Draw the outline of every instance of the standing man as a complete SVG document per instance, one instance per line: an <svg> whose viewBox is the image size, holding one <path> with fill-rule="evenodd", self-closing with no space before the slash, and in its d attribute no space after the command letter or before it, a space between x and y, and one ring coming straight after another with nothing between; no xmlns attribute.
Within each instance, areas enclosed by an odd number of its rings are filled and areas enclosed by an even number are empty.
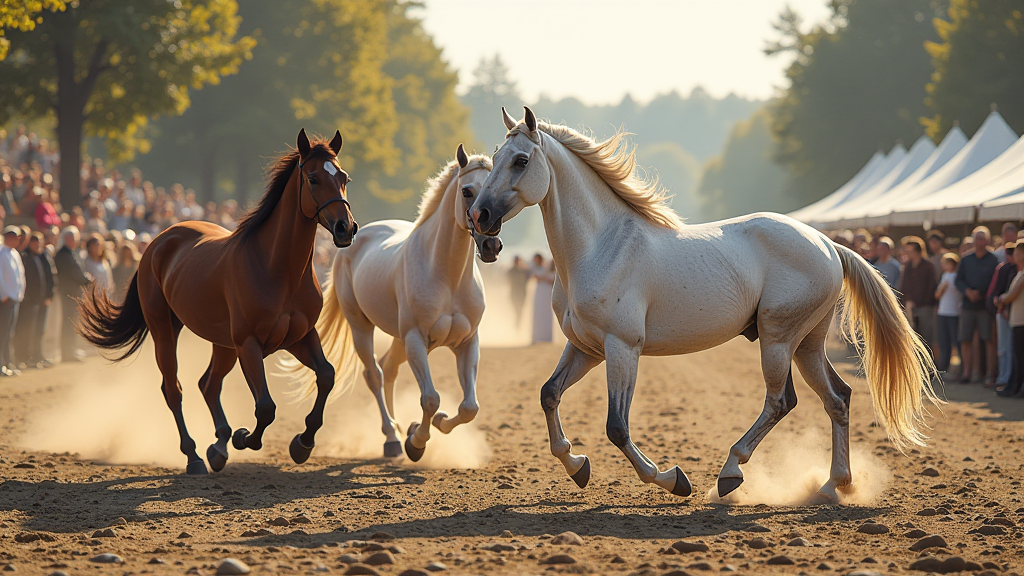
<svg viewBox="0 0 1024 576"><path fill-rule="evenodd" d="M879 239L875 250L878 257L871 263L882 275L890 287L895 289L898 284L900 276L900 264L890 256L895 246L893 242L888 236L884 236Z"/></svg>
<svg viewBox="0 0 1024 576"><path fill-rule="evenodd" d="M21 373L11 368L12 360L11 354L13 333L19 305L25 294L25 273L21 257L16 248L20 242L21 229L15 226L9 226L4 229L3 245L0 249L0 377L9 377Z"/></svg>
<svg viewBox="0 0 1024 576"><path fill-rule="evenodd" d="M52 263L44 248L43 234L36 232L31 235L27 250L22 253L26 278L26 294L20 306L17 322L15 350L17 362L38 368L44 368L50 366L43 356L42 349L42 341L47 313L55 292L55 284Z"/></svg>
<svg viewBox="0 0 1024 576"><path fill-rule="evenodd" d="M1014 256L1016 244L1016 240L1007 240L1002 249L1006 260L999 263L987 293L987 304L990 314L994 314L996 321L997 338L996 338L998 370L995 381L996 386L1006 386L1010 381L1013 365L1013 355L1012 328L1009 320L1010 310L1000 302L999 296L1007 292L1011 283L1017 272ZM1012 233L1017 234L1014 226ZM1004 234L1007 229L1004 225Z"/></svg>
<svg viewBox="0 0 1024 576"><path fill-rule="evenodd" d="M936 281L938 282L942 273L942 258L948 251L945 247L945 235L939 230L932 230L927 233L927 245L930 256L929 260L932 264L936 272Z"/></svg>
<svg viewBox="0 0 1024 576"><path fill-rule="evenodd" d="M999 260L988 249L990 234L988 227L980 226L973 231L973 252L963 255L957 274L955 285L959 291L964 294L958 334L961 345L961 353L965 370L960 383L969 383L971 379L970 369L975 359L980 367L982 353L994 357L993 334L993 318L987 310L985 296ZM972 350L972 340L976 331L982 344L980 350ZM992 371L994 363L989 363L988 370ZM986 374L980 374L983 379Z"/></svg>
<svg viewBox="0 0 1024 576"><path fill-rule="evenodd" d="M993 251L999 263L1009 262L1011 264L1015 263L1012 257L1007 258L1006 247L1007 243L1016 243L1018 230L1016 224L1008 222L1003 224L1001 231L1002 245L997 249Z"/></svg>
<svg viewBox="0 0 1024 576"><path fill-rule="evenodd" d="M932 263L924 258L924 242L918 237L911 237L903 242L908 258L898 285L898 290L902 295L903 303L907 310L913 326L924 342L933 348L935 340L935 312L936 300L935 295L937 284Z"/></svg>
<svg viewBox="0 0 1024 576"><path fill-rule="evenodd" d="M63 246L56 254L55 261L58 277L58 285L61 296L63 315L61 342L61 349L62 361L81 361L76 355L77 334L75 328L78 312L76 299L80 297L83 288L91 283L91 278L85 273L78 249L81 234L76 226L69 226L62 232Z"/></svg>

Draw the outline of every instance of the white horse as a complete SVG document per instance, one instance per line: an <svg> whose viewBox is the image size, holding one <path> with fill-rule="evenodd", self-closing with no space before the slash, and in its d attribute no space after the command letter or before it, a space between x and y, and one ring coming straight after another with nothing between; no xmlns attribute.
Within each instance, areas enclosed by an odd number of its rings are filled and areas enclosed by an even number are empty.
<svg viewBox="0 0 1024 576"><path fill-rule="evenodd" d="M405 454L415 462L422 457L432 424L445 435L458 425L472 421L479 409L476 396L476 378L479 353L478 328L485 306L483 281L474 259L473 240L466 213L492 166L489 157L477 155L468 158L460 144L456 161L448 163L430 183L423 197L416 221L384 220L362 227L350 247L339 251L324 291L324 306L316 326L327 357L337 368L340 383L333 396L353 383L357 371L355 359L362 361L364 379L376 398L383 422L385 457L395 457L403 454L394 419L393 391L400 364L408 360L421 390L422 422L410 425L405 443ZM454 418L439 410L440 398L432 383L427 359L429 351L442 346L454 350L464 397ZM393 337L391 347L378 364L374 354L373 332L376 327ZM482 257L493 262L501 243L492 237L478 236ZM306 377L303 392L306 397L315 391L315 378Z"/></svg>
<svg viewBox="0 0 1024 576"><path fill-rule="evenodd" d="M851 391L825 356L825 337L842 293L845 297L843 325L852 337L863 337L862 355L876 413L896 446L923 445L924 399L937 401L930 384L935 371L928 348L916 337L880 275L855 253L832 243L822 233L780 214L757 214L703 225L684 225L654 185L636 179L634 153L623 145L622 133L600 143L565 126L539 123L529 108L520 124L503 111L508 137L493 157L494 167L469 213L477 233L492 234L524 207L539 203L557 275L552 304L568 342L558 366L540 394L546 416L551 451L581 488L589 481L589 458L572 453L557 413L562 393L602 361L606 361L609 402L606 434L620 448L644 482L652 482L679 496L690 495L691 484L679 467L662 472L630 439L628 420L640 355L672 355L708 349L742 334L752 341L760 338L761 361L767 392L763 411L748 432L732 447L718 479L718 493L724 497L744 481L741 469L764 436L797 404L791 369L793 359L832 420L832 458L830 478L819 490L820 498L837 503L837 490L851 485L848 426Z"/></svg>

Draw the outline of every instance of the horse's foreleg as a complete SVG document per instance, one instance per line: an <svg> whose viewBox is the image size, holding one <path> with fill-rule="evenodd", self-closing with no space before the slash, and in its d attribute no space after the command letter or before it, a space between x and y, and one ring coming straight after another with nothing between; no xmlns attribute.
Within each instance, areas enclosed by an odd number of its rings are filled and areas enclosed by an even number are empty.
<svg viewBox="0 0 1024 576"><path fill-rule="evenodd" d="M305 419L306 429L293 439L289 449L291 457L296 463L301 464L307 460L315 444L315 434L322 427L324 412L327 400L335 382L335 369L325 357L317 330L312 329L298 342L287 349L303 364L313 370L316 376L317 392L313 407Z"/></svg>
<svg viewBox="0 0 1024 576"><path fill-rule="evenodd" d="M397 434L393 417L394 413L387 403L384 387L384 374L374 355L373 331L374 327L367 318L362 321L351 321L350 325L352 333L353 344L357 354L364 366L363 376L368 387L376 399L382 422L382 432L385 436L384 457L396 457L402 455L402 446ZM389 356L395 348L394 344L388 354ZM393 371L397 376L397 365Z"/></svg>
<svg viewBox="0 0 1024 576"><path fill-rule="evenodd" d="M221 403L221 395L223 379L236 363L237 355L234 349L214 345L211 362L204 376L200 379L199 386L213 418L217 442L209 446L207 450L207 459L213 471L220 471L225 465L228 458L227 445L232 433Z"/></svg>
<svg viewBox="0 0 1024 576"><path fill-rule="evenodd" d="M475 418L479 411L479 406L476 395L476 379L478 370L479 354L479 338L475 332L473 337L462 346L455 350L460 383L463 393L463 399L459 406L458 414L450 419L444 411L438 411L431 422L442 433L447 434L458 425L470 422Z"/></svg>
<svg viewBox="0 0 1024 576"><path fill-rule="evenodd" d="M259 451L262 447L262 436L268 426L274 421L276 413L276 406L269 393L263 361L262 345L254 338L249 338L236 348L241 368L255 400L255 414L257 421L255 430L251 433L245 428L237 429L232 437L232 446L239 450L247 448Z"/></svg>
<svg viewBox="0 0 1024 576"><path fill-rule="evenodd" d="M562 464L566 471L581 489L588 484L590 476L589 459L584 455L576 455L571 452L572 445L563 432L558 411L562 394L602 361L582 352L569 341L553 374L543 386L541 392L541 402L545 415L551 452Z"/></svg>
<svg viewBox="0 0 1024 576"><path fill-rule="evenodd" d="M428 364L428 348L421 334L416 330L412 330L407 335L404 341L409 364L415 376L421 392L420 401L422 412L422 422L411 424L408 430L405 445L406 455L414 462L422 458L426 443L429 439L430 433L431 420L438 409L440 404L440 398L433 385Z"/></svg>
<svg viewBox="0 0 1024 576"><path fill-rule="evenodd" d="M606 431L608 437L624 454L636 471L640 479L646 483L653 483L678 496L690 496L692 487L685 473L677 466L670 470L662 471L632 442L629 431L629 411L635 388L639 360L642 344L631 346L626 344L616 337L609 335L605 341L605 348L609 407Z"/></svg>
<svg viewBox="0 0 1024 576"><path fill-rule="evenodd" d="M766 385L766 398L761 414L752 426L737 443L733 445L718 479L718 493L721 498L740 486L743 481L743 474L739 466L746 463L759 443L776 424L797 405L797 399L792 378L792 351L788 343L766 344L762 339L761 354L762 370Z"/></svg>

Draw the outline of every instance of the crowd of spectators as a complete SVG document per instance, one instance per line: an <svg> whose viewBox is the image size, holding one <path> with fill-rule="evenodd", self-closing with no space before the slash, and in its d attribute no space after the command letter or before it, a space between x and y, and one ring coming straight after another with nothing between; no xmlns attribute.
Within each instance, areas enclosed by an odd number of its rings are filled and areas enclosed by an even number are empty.
<svg viewBox="0 0 1024 576"><path fill-rule="evenodd" d="M931 346L936 364L945 380L965 384L982 382L1001 396L1020 396L1024 388L1024 297L1018 297L1024 288L1024 236L1013 223L1005 223L995 239L987 227L980 226L964 239L948 238L939 230L929 231L924 237L910 236L902 238L898 245L888 236L871 234L868 230L846 230L833 235L834 241L856 251L876 268L897 295L907 318L924 341ZM954 352L959 359L959 366L953 365Z"/></svg>
<svg viewBox="0 0 1024 576"><path fill-rule="evenodd" d="M76 301L85 289L104 290L115 303L121 301L142 255L155 235L175 223L188 220L205 220L232 230L236 225L238 206L234 200L200 203L194 191L175 183L165 189L145 180L137 168L124 173L107 167L101 159L88 159L81 165L79 189L80 207L60 205L59 154L51 143L20 126L8 132L0 128L0 228L3 232L3 245L0 249L0 378L16 375L26 368L46 368L59 358L63 361L75 361L88 352L81 350L74 328ZM51 351L43 343L52 342Z"/></svg>

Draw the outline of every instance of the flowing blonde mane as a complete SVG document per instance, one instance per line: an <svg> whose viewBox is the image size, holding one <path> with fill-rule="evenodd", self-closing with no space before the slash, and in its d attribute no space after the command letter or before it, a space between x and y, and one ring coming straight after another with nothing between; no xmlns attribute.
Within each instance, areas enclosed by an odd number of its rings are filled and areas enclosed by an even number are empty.
<svg viewBox="0 0 1024 576"><path fill-rule="evenodd" d="M635 149L629 145L627 137L629 133L618 131L611 137L601 142L564 125L539 122L538 129L549 135L579 157L603 179L619 197L644 218L655 225L677 230L683 225L683 220L666 202L672 197L658 183L657 178L646 179L637 175ZM527 131L525 124L521 124L514 130Z"/></svg>
<svg viewBox="0 0 1024 576"><path fill-rule="evenodd" d="M460 173L458 161L452 160L427 182L427 188L423 195L419 206L417 218L414 222L414 228L423 224L430 216L436 212L442 201L446 190L453 179ZM491 159L484 155L471 155L466 168L466 172L480 168L486 168L489 172L492 168Z"/></svg>

